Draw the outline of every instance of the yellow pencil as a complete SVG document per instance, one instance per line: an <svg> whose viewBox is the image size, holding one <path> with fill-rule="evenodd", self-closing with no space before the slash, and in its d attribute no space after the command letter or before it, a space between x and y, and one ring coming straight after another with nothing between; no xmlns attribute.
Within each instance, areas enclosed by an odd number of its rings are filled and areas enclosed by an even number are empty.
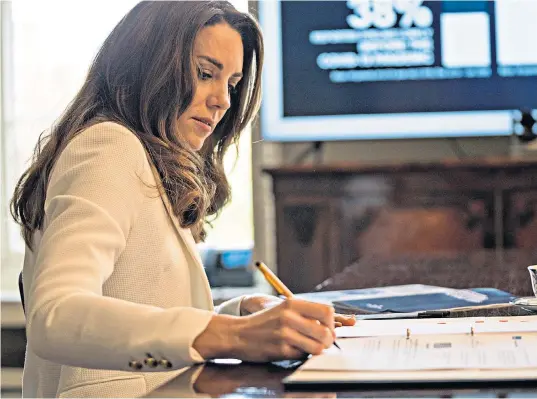
<svg viewBox="0 0 537 399"><path fill-rule="evenodd" d="M275 289L278 294L282 295L287 298L293 297L293 294L277 276L262 262L256 262L256 266L263 275L269 284ZM338 344L335 341L334 344L338 349L341 349Z"/></svg>

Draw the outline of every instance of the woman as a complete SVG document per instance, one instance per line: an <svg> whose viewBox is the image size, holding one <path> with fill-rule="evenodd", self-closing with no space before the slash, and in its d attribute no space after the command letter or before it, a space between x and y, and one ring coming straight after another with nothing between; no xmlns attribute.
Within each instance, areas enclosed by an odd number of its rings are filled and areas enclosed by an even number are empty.
<svg viewBox="0 0 537 399"><path fill-rule="evenodd" d="M316 354L333 344L335 315L330 307L296 300L282 302L265 296L239 297L213 309L210 289L194 242L203 240L205 217L218 213L231 195L223 169L223 155L258 111L263 50L262 34L251 16L238 12L227 2L141 2L122 19L103 44L90 69L83 87L54 127L44 145L38 145L33 163L20 179L12 203L12 214L21 225L27 248L23 271L28 343L22 395L31 397L138 396L178 374L183 367L212 358L230 357L253 361L296 358L306 353ZM353 324L353 320L341 318L342 322Z"/></svg>

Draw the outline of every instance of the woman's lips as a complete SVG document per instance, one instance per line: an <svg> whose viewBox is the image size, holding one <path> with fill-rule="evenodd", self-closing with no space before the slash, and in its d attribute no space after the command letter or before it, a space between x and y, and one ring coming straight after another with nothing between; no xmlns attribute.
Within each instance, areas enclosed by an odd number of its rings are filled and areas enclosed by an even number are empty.
<svg viewBox="0 0 537 399"><path fill-rule="evenodd" d="M194 121L198 129L205 133L209 133L212 131L212 127L204 122L201 121L195 118L192 118Z"/></svg>

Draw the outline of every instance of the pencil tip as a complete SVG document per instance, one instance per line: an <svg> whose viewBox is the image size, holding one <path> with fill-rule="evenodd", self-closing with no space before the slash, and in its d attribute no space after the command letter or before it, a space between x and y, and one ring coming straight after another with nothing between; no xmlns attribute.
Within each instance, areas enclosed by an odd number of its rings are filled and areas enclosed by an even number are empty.
<svg viewBox="0 0 537 399"><path fill-rule="evenodd" d="M258 261L254 264L258 267L259 267L261 263L261 262Z"/></svg>

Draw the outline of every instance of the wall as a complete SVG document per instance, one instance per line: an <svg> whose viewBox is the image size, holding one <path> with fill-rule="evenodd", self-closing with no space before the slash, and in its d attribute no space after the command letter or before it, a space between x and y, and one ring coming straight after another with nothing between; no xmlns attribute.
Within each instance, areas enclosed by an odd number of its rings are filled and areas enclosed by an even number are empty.
<svg viewBox="0 0 537 399"><path fill-rule="evenodd" d="M322 148L322 158L324 163L351 161L366 162L415 161L422 161L464 157L474 158L475 157L508 155L509 151L509 138L502 137L498 138L480 138L399 140L385 141L348 142L332 142L324 144ZM282 156L282 163L293 164L299 154L311 144L295 143L291 144L281 144Z"/></svg>

